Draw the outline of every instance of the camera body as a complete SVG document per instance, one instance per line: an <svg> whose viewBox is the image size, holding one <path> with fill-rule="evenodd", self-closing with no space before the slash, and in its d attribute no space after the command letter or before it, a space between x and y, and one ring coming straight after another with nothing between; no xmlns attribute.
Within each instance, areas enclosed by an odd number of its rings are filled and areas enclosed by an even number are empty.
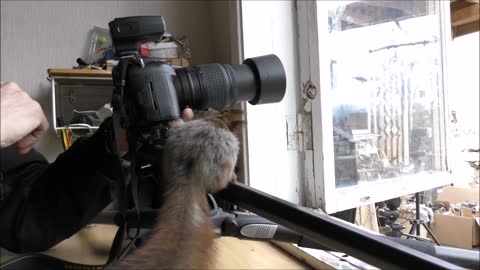
<svg viewBox="0 0 480 270"><path fill-rule="evenodd" d="M262 104L282 101L285 94L286 86L286 78L283 66L279 58L274 55L268 55L247 59L240 65L216 64L209 64L195 65L191 67L174 69L173 67L157 58L142 58L138 56L138 48L143 43L161 40L166 30L165 22L162 16L138 16L134 17L117 18L110 22L109 26L116 55L120 58L119 65L114 68L112 73L115 89L112 99L112 105L121 115L121 125L128 130L136 130L145 142L156 143L160 142L168 122L179 118L182 109L188 106L193 109L200 110L211 108L219 110L232 106L240 102L247 101L253 104Z"/></svg>

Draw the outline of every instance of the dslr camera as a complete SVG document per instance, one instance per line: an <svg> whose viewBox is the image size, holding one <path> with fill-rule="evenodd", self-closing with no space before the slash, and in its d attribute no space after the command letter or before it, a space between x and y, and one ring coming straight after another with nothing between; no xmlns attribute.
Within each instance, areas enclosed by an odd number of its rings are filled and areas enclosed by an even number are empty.
<svg viewBox="0 0 480 270"><path fill-rule="evenodd" d="M262 104L278 102L282 100L285 94L286 86L286 78L283 66L279 58L274 55L268 55L246 59L241 65L217 64L218 63L194 65L186 68L175 68L158 58L140 58L138 52L138 47L143 43L160 41L166 31L166 25L162 16L135 16L115 19L109 23L109 27L116 56L120 58L119 64L113 69L112 74L115 89L112 98L112 107L119 113L121 126L146 144L162 144L168 122L180 118L181 110L187 106L195 110L202 110L210 108L219 110L246 101L252 104Z"/></svg>

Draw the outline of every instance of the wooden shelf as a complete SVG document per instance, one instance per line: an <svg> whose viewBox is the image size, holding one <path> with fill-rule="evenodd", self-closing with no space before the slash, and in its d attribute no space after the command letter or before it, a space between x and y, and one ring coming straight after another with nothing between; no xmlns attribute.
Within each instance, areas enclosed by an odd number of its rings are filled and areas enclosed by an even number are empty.
<svg viewBox="0 0 480 270"><path fill-rule="evenodd" d="M78 85L93 86L97 85L104 86L113 86L113 84L110 70L101 70L79 69L48 69L47 71L50 79L54 78L56 83L64 85Z"/></svg>
<svg viewBox="0 0 480 270"><path fill-rule="evenodd" d="M48 69L47 71L49 76L57 76L78 77L96 77L111 78L111 71L109 70L103 70L83 69Z"/></svg>

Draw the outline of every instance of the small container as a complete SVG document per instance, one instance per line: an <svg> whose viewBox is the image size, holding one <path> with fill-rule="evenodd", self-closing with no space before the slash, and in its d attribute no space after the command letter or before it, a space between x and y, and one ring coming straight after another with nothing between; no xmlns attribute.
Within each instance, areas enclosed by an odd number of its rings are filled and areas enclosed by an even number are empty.
<svg viewBox="0 0 480 270"><path fill-rule="evenodd" d="M95 26L90 32L90 36L88 41L89 43L87 55L86 60L88 64L92 64L105 56L108 51L112 50L112 41L109 30L104 28L97 27Z"/></svg>
<svg viewBox="0 0 480 270"><path fill-rule="evenodd" d="M149 42L141 45L139 50L142 57L147 57L168 58L179 58L178 47L178 45L174 42L161 42L159 43Z"/></svg>

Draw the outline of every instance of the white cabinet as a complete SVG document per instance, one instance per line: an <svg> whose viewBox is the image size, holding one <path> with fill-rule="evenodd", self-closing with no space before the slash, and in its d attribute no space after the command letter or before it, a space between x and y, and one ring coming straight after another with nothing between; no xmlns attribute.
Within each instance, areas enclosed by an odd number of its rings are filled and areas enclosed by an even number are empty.
<svg viewBox="0 0 480 270"><path fill-rule="evenodd" d="M110 111L104 107L110 103L113 88L113 83L111 77L111 71L103 70L52 69L48 69L48 73L51 84L52 112L52 118L53 128L59 135L67 143L67 147L63 147L67 148L76 137L92 134L98 128L104 117L109 115Z"/></svg>

